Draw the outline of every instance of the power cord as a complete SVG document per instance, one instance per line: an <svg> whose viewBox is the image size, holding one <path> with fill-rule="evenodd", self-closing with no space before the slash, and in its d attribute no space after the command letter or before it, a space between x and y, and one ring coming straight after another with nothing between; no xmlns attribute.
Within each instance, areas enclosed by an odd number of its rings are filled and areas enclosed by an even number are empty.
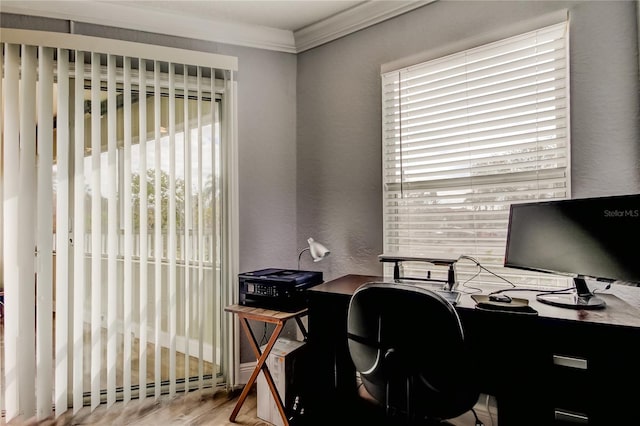
<svg viewBox="0 0 640 426"><path fill-rule="evenodd" d="M259 341L260 342L259 345L261 346L267 343L267 324L266 321L263 325L263 333Z"/></svg>
<svg viewBox="0 0 640 426"><path fill-rule="evenodd" d="M466 259L471 261L476 264L477 267L478 265L479 271L475 275L466 281L465 280L465 284L472 279L478 276L481 271L482 270L483 270L508 283L511 287L515 288L517 286L516 285L507 279L499 275L485 267L476 259L470 256L465 255L461 255L458 259Z"/></svg>
<svg viewBox="0 0 640 426"><path fill-rule="evenodd" d="M502 293L506 292L519 291L535 291L539 294L566 294L570 291L576 287L570 287L561 289L551 290L542 290L542 292L539 288L521 287L516 288L512 288L497 290L490 293L487 295L493 295Z"/></svg>
<svg viewBox="0 0 640 426"><path fill-rule="evenodd" d="M484 424L479 418L474 408L471 408L471 412L472 412L475 418L475 426L484 426Z"/></svg>
<svg viewBox="0 0 640 426"><path fill-rule="evenodd" d="M472 289L482 293L482 290L476 287L468 286L467 283L476 278L480 273L483 270L493 275L509 284L512 288L503 289L494 291L488 294L493 295L509 291L538 291L537 295L548 294L565 294L575 289L575 285L567 288L551 290L541 290L538 288L532 288L518 287L512 282L481 265L478 260L470 256L462 255L457 260L466 259L476 264L479 269L474 275L461 284L463 287ZM611 287L613 282L608 282L606 286L602 289L595 289L591 292L594 294L609 290Z"/></svg>
<svg viewBox="0 0 640 426"><path fill-rule="evenodd" d="M596 293L600 293L602 292L610 289L612 285L612 282L609 282L606 286L606 287L601 290L597 289L595 289L591 292L594 294Z"/></svg>
<svg viewBox="0 0 640 426"><path fill-rule="evenodd" d="M468 292L464 292L467 293L472 294L481 293L482 289L468 285L469 282L474 279L480 274L481 270L480 266L478 262L474 260L472 260L478 267L478 269L476 273L461 284L462 287L473 290L475 291ZM460 259L463 257L459 258Z"/></svg>
<svg viewBox="0 0 640 426"><path fill-rule="evenodd" d="M552 294L565 293L574 289L574 286L562 289L548 290L544 290L542 291L538 288L517 287L514 283L488 269L480 264L478 260L470 256L463 255L458 259L466 259L472 261L479 267L479 271L461 285L465 286L470 281L479 275L480 271L484 270L506 282L511 286L510 288L497 290L488 294L493 295L513 291L535 291L540 292L537 294ZM610 282L602 291L608 290L611 286ZM480 289L473 287L469 287L479 291Z"/></svg>
<svg viewBox="0 0 640 426"><path fill-rule="evenodd" d="M479 288L466 285L470 281L476 278L480 273L483 270L493 275L509 284L512 287L504 289L496 290L487 295L492 295L514 291L534 291L538 292L537 295L546 294L565 294L575 289L575 286L561 289L547 290L541 290L537 288L517 287L515 284L503 277L485 267L476 259L470 256L463 255L457 260L466 259L474 263L479 269L474 275L461 284L463 287L475 290L475 293L483 291ZM611 282L601 291L605 291L610 288L612 283ZM597 291L593 291L594 295Z"/></svg>

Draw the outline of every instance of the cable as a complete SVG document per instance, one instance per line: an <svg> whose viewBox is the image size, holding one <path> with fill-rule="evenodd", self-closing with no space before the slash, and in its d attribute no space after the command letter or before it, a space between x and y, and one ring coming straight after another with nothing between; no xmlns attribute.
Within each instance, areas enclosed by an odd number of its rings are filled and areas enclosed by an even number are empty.
<svg viewBox="0 0 640 426"><path fill-rule="evenodd" d="M476 278L480 274L481 270L485 271L508 283L512 287L505 289L497 290L489 293L488 295L493 295L506 292L515 291L534 291L539 292L535 295L550 294L568 294L570 291L575 289L575 286L561 289L549 290L542 290L538 288L517 287L514 283L482 266L478 260L470 256L462 255L457 260L466 259L472 261L479 268L478 272L461 284L466 288L470 288L478 292L482 292L482 290L476 287L472 287L467 285L468 282ZM610 282L602 291L608 290L611 286ZM597 291L593 291L594 295Z"/></svg>
<svg viewBox="0 0 640 426"><path fill-rule="evenodd" d="M481 293L482 289L475 287L466 285L470 282L470 281L476 278L480 273L482 269L480 267L479 263L474 260L473 260L477 267L478 265L478 270L473 276L469 278L461 284L462 287L474 290L476 291L468 292L464 292L470 294Z"/></svg>
<svg viewBox="0 0 640 426"><path fill-rule="evenodd" d="M475 426L484 426L484 423L481 421L480 420L474 408L470 408L472 409L470 410L473 414L475 418Z"/></svg>
<svg viewBox="0 0 640 426"><path fill-rule="evenodd" d="M267 342L267 325L266 321L263 325L263 333L260 339L260 345L266 344Z"/></svg>
<svg viewBox="0 0 640 426"><path fill-rule="evenodd" d="M480 266L480 262L478 261L474 258L470 256L466 255L461 255L458 259L458 260L462 259L466 259L471 261L474 263L478 266Z"/></svg>
<svg viewBox="0 0 640 426"><path fill-rule="evenodd" d="M566 294L570 291L574 289L574 287L564 288L565 289L547 290L542 290L538 288L522 287L512 288L497 290L490 293L488 295L500 294L501 293L515 291L535 291L539 294Z"/></svg>
<svg viewBox="0 0 640 426"><path fill-rule="evenodd" d="M513 287L516 287L516 285L510 281L503 277L493 272L486 268L481 265L479 265L482 269L497 277L504 281Z"/></svg>
<svg viewBox="0 0 640 426"><path fill-rule="evenodd" d="M612 283L608 283L606 287L605 288L601 290L597 289L594 289L592 292L593 294L600 293L604 291L609 290L611 287Z"/></svg>
<svg viewBox="0 0 640 426"><path fill-rule="evenodd" d="M538 288L538 294L537 292L536 296L540 295L551 294L570 294L571 290L575 290L575 286L574 286L563 289L551 290L540 291Z"/></svg>
<svg viewBox="0 0 640 426"><path fill-rule="evenodd" d="M473 262L481 269L508 283L511 287L516 287L516 285L510 281L503 277L497 274L492 271L481 265L479 261L474 258L470 256L465 255L461 255L458 259L467 259ZM474 278L479 274L477 274L472 278Z"/></svg>

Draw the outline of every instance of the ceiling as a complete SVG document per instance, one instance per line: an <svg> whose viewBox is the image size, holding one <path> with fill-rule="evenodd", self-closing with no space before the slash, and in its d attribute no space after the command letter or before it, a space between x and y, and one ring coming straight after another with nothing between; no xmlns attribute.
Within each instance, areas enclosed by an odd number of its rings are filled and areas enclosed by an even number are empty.
<svg viewBox="0 0 640 426"><path fill-rule="evenodd" d="M191 18L198 17L212 21L219 21L234 22L292 31L296 31L360 4L366 1L342 1L324 0L316 1L308 0L266 1L249 1L245 0L227 1L196 1L192 0L162 1L141 1L104 1L108 3L119 3L144 10L168 13Z"/></svg>
<svg viewBox="0 0 640 426"><path fill-rule="evenodd" d="M138 30L191 38L294 53L301 52L430 3L436 0L368 0L364 1L332 0L237 0L233 1L211 0L110 0L39 1L35 0L25 1L1 0L0 12L48 17Z"/></svg>

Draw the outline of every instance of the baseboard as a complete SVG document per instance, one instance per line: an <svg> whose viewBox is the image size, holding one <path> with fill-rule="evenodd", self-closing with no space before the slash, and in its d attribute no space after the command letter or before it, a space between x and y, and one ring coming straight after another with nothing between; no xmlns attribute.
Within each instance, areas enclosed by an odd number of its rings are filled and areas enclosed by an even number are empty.
<svg viewBox="0 0 640 426"><path fill-rule="evenodd" d="M247 363L242 363L240 364L239 373L239 377L237 383L238 384L245 384L248 382L251 375L256 365L256 362L245 362Z"/></svg>

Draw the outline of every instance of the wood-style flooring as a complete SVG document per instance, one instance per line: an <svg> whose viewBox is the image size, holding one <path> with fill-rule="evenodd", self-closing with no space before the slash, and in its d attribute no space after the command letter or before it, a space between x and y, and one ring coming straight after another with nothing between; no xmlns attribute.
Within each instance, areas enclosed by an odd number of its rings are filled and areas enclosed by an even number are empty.
<svg viewBox="0 0 640 426"><path fill-rule="evenodd" d="M103 404L91 412L89 407L85 407L73 416L70 410L55 419L51 418L39 421L32 419L16 419L9 422L6 426L56 426L79 425L121 425L154 426L184 425L197 426L203 425L214 426L270 426L271 424L262 420L257 417L257 401L255 387L245 401L234 423L228 421L241 391L228 392L219 390L215 393L213 389L196 390L186 394L180 393L173 397L166 395L162 396L158 399L150 398L143 400L133 400L127 404L117 402L108 408Z"/></svg>
<svg viewBox="0 0 640 426"><path fill-rule="evenodd" d="M211 389L196 390L186 394L182 393L172 397L165 395L156 400L150 397L145 400L133 400L127 404L117 402L109 408L102 404L92 412L86 406L73 416L70 410L55 419L51 418L39 421L32 419L18 419L10 421L6 426L56 426L83 425L114 426L119 425L146 426L272 426L272 424L257 417L257 399L254 387L245 401L234 423L229 421L229 417L234 408L241 390L229 392L219 390L215 392ZM454 426L475 426L474 416L469 412L448 422ZM497 420L482 410L478 410L478 416L485 426L498 426ZM340 413L336 413L336 425L341 426Z"/></svg>
<svg viewBox="0 0 640 426"><path fill-rule="evenodd" d="M151 426L179 426L183 425L196 426L271 426L271 424L257 417L257 399L255 385L238 414L235 423L230 422L229 418L239 397L241 388L230 392L208 388L187 393L179 393L172 397L164 395L157 399L150 397L144 400L133 400L126 404L118 401L108 408L105 404L101 404L92 412L88 406L83 408L74 415L71 409L56 418L51 417L43 420L17 418L7 423L4 414L0 419L0 425L15 426L66 426L70 425ZM474 416L470 412L448 422L455 426L475 426ZM495 414L490 416L485 407L477 412L485 426L498 426ZM0 365L4 351L3 344L3 322L0 320ZM197 363L190 362L192 371L197 371ZM341 426L339 413L336 413L336 425ZM151 382L154 376L148 369L148 377ZM152 347L149 352L153 353Z"/></svg>

